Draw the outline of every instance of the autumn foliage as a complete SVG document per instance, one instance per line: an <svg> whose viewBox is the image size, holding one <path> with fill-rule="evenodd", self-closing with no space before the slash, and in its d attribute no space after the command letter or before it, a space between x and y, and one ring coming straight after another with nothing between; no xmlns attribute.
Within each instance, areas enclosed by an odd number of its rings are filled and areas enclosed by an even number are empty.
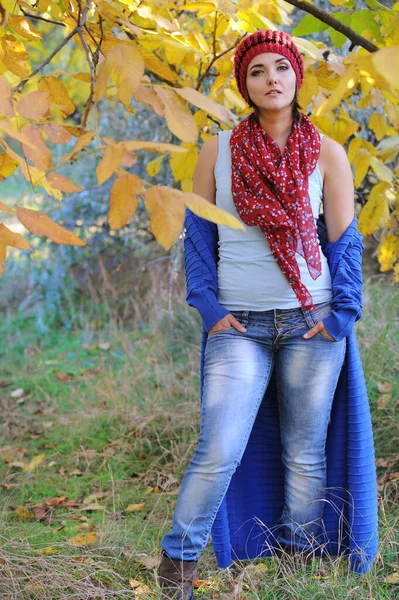
<svg viewBox="0 0 399 600"><path fill-rule="evenodd" d="M109 200L109 223L111 230L126 226L142 200L150 216L150 227L158 242L168 250L182 232L185 206L209 220L242 228L241 222L192 192L192 181L199 148L204 141L221 129L233 127L252 111L239 94L233 76L233 52L243 36L261 28L284 28L291 33L305 60L305 78L299 97L301 107L320 131L346 146L358 191L368 181L367 192L359 218L359 230L366 236L380 232L377 253L381 271L393 270L399 281L398 187L399 177L399 1L390 10L374 0L367 2L368 9L357 10L353 0L331 0L328 14L303 1L270 0L262 2L219 0L187 3L137 2L131 0L51 1L0 0L0 178L1 182L19 168L30 189L40 188L61 202L64 194L79 193L83 188L58 172L63 164L83 161L90 150L98 156L96 176L99 185L113 177ZM132 98L164 118L167 128L181 142L174 144L150 140L118 140L98 134L102 103L121 103L132 119L135 115ZM11 212L28 231L61 244L85 245L85 241L41 212L24 206L23 196L12 206L0 201L0 211ZM147 173L156 176L163 160L169 160L174 182L170 185L154 186L133 173L138 151L148 152ZM25 237L0 224L0 273L7 255L7 247L30 249ZM57 69L57 55L68 51L81 56L82 71L70 72ZM52 148L68 144L75 138L74 148L55 162ZM57 46L51 48L45 37L56 28L64 34ZM332 42L328 44L303 37L326 30ZM301 10L304 18L292 29L292 11ZM78 126L70 118L78 107L83 116ZM349 39L352 44L345 55L336 51Z"/></svg>

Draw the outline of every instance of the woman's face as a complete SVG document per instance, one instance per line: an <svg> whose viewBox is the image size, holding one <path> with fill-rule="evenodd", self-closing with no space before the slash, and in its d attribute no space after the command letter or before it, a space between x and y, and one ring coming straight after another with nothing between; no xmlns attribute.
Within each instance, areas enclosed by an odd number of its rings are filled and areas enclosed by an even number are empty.
<svg viewBox="0 0 399 600"><path fill-rule="evenodd" d="M296 86L296 75L288 59L281 55L276 53L262 53L254 57L251 61L248 66L246 77L246 83L249 96L253 103L261 110L277 111L291 105L295 96ZM277 90L277 92L269 93L272 90Z"/></svg>

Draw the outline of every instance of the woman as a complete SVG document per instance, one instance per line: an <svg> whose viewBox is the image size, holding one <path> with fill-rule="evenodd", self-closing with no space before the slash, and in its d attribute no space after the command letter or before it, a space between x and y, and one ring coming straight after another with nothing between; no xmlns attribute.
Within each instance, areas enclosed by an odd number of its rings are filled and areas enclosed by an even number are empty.
<svg viewBox="0 0 399 600"><path fill-rule="evenodd" d="M297 94L303 80L303 59L288 33L276 31L258 31L241 41L234 58L237 87L254 112L233 129L208 139L202 148L195 171L193 191L244 221L246 231L217 226L186 212L185 250L188 303L199 310L203 323L201 358L201 430L197 447L183 479L170 531L162 539L163 550L158 576L166 597L190 599L200 554L212 533L212 541L219 567L231 565L233 551L237 558L269 556L280 551L340 554L350 549L353 569L361 572L369 569L376 550L376 496L374 459L370 415L353 325L361 315L361 237L356 230L352 171L343 148L333 140L320 135L307 116L299 112ZM354 499L359 488L349 464L360 452L368 456L360 470L362 494ZM348 388L356 378L360 387L350 401ZM352 406L360 406L353 426L347 413ZM324 218L316 220L323 200ZM350 448L352 437L357 449Z"/></svg>

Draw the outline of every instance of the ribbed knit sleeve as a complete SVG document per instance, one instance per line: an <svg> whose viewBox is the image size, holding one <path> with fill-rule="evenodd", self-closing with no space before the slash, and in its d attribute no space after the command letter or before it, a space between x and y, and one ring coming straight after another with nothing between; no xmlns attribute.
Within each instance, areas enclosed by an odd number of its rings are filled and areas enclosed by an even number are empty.
<svg viewBox="0 0 399 600"><path fill-rule="evenodd" d="M345 232L334 242L326 242L326 232L324 224L318 224L318 234L322 233L324 243L323 248L330 269L333 295L331 315L323 319L324 326L329 334L338 342L349 335L355 322L361 318L362 314L362 255L364 247L362 235L357 230L357 219L355 215L353 220Z"/></svg>
<svg viewBox="0 0 399 600"><path fill-rule="evenodd" d="M216 322L228 314L229 310L221 306L218 301L216 264L217 260L217 225L199 217L186 208L184 224L184 245L186 288L186 300L189 306L196 308L201 316L204 328L208 332Z"/></svg>

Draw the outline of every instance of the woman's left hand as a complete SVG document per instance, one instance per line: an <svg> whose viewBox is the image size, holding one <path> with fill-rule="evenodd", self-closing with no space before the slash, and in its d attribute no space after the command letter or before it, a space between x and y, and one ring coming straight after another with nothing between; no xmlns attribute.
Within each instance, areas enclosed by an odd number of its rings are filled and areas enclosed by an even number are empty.
<svg viewBox="0 0 399 600"><path fill-rule="evenodd" d="M321 320L316 323L317 324L302 336L306 339L312 338L315 335L320 332L322 332L322 335L326 337L332 341L336 341L335 340L328 332L324 327L323 321Z"/></svg>

